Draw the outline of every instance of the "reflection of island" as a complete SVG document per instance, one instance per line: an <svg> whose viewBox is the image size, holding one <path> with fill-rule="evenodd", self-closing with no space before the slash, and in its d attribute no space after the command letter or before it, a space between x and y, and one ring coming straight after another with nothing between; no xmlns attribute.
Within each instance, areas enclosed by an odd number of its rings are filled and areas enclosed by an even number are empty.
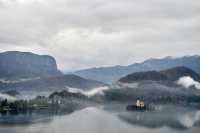
<svg viewBox="0 0 200 133"><path fill-rule="evenodd" d="M165 108L163 105L162 109L163 108L162 110L153 112L127 112L119 114L119 118L124 121L128 123L133 125L137 125L146 127L151 128L160 128L165 126L176 129L182 130L190 128L195 126L196 127L200 127L200 115L199 111L195 111L191 109L186 109L182 107L166 106ZM178 111L179 113L176 112Z"/></svg>

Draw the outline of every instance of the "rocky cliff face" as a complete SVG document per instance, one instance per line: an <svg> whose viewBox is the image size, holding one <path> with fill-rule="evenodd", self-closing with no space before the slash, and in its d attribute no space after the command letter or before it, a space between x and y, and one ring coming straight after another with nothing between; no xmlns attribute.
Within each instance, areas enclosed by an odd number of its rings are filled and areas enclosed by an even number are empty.
<svg viewBox="0 0 200 133"><path fill-rule="evenodd" d="M0 53L0 78L7 79L12 79L27 78L44 77L60 75L63 74L57 69L57 65L55 60L53 57L46 55L39 55L27 52L10 51L8 52Z"/></svg>

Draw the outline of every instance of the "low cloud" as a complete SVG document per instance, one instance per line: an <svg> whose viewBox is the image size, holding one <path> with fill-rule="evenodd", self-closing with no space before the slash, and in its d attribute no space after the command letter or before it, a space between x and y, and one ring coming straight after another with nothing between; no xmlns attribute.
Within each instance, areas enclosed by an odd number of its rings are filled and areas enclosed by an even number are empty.
<svg viewBox="0 0 200 133"><path fill-rule="evenodd" d="M102 87L100 87L94 88L90 90L85 91L80 89L75 88L67 87L69 92L74 93L80 93L84 95L89 97L97 95L104 95L104 91L111 89L110 88L106 86Z"/></svg>
<svg viewBox="0 0 200 133"><path fill-rule="evenodd" d="M181 77L177 82L178 85L181 85L186 88L195 87L195 88L200 90L200 83L196 81L192 78L188 76L184 76L186 77Z"/></svg>

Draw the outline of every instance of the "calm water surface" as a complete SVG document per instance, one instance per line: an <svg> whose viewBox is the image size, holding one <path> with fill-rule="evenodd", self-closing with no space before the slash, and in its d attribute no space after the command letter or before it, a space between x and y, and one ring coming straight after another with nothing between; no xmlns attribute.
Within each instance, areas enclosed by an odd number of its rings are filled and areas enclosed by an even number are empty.
<svg viewBox="0 0 200 133"><path fill-rule="evenodd" d="M102 132L109 133L134 133L132 132L139 133L179 133L177 132L186 133L200 133L200 112L191 110L170 110L159 112L128 112L122 109L117 109L121 107L116 105L112 107L91 107L83 109L67 115L57 116L48 116L38 115L26 116L6 117L2 119L9 121L25 121L25 122L31 120L30 124L25 124L17 123L13 124L5 123L0 125L0 133L104 133ZM178 113L175 111L179 111Z"/></svg>

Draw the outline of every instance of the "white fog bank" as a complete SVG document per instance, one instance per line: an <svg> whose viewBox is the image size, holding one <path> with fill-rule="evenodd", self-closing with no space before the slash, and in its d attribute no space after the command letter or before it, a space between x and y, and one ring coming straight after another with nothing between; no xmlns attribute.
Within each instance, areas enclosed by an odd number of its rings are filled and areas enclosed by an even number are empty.
<svg viewBox="0 0 200 133"><path fill-rule="evenodd" d="M81 89L68 87L68 91L72 93L83 93L81 94L85 95L89 97L93 96L97 94L104 95L104 92L103 91L111 89L109 87L105 86L104 87L100 87L94 88L90 90L88 90L86 91Z"/></svg>
<svg viewBox="0 0 200 133"><path fill-rule="evenodd" d="M178 85L181 85L186 88L190 88L190 87L194 86L195 88L200 90L200 83L194 80L194 79L189 76L183 76L185 77L181 77L177 82Z"/></svg>

